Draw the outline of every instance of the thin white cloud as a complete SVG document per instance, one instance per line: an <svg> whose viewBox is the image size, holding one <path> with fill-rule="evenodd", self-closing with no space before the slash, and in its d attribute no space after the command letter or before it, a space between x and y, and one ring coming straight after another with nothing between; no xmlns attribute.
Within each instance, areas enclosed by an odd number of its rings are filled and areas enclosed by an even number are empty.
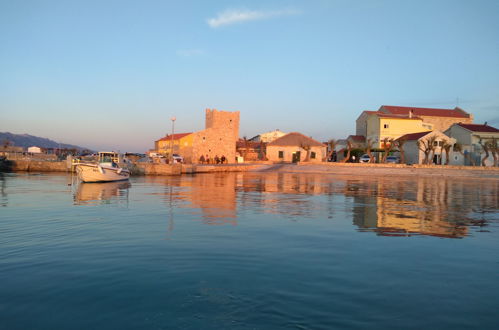
<svg viewBox="0 0 499 330"><path fill-rule="evenodd" d="M298 11L293 9L289 9L269 11L263 11L243 9L237 10L226 10L220 13L214 18L207 19L207 22L210 27L215 28L226 25L229 25L244 22L257 20L268 19L275 17L284 16L294 15L299 13Z"/></svg>
<svg viewBox="0 0 499 330"><path fill-rule="evenodd" d="M190 57L204 55L205 53L205 51L201 49L180 49L182 50L177 50L176 53L178 56L185 57Z"/></svg>

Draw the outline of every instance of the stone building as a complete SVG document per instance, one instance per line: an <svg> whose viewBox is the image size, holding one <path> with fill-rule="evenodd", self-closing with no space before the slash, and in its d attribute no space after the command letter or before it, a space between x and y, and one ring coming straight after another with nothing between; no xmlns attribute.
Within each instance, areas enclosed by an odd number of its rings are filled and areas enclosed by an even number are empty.
<svg viewBox="0 0 499 330"><path fill-rule="evenodd" d="M205 129L201 131L193 133L192 158L192 163L199 163L200 156L202 155L212 160L216 156L220 157L225 156L228 163L236 163L236 145L239 135L239 127L240 115L239 111L234 112L224 111L219 111L215 109L206 109Z"/></svg>
<svg viewBox="0 0 499 330"><path fill-rule="evenodd" d="M267 144L266 156L268 160L276 162L300 162L304 161L317 162L321 162L325 159L327 146L315 140L300 133L293 132L285 135Z"/></svg>

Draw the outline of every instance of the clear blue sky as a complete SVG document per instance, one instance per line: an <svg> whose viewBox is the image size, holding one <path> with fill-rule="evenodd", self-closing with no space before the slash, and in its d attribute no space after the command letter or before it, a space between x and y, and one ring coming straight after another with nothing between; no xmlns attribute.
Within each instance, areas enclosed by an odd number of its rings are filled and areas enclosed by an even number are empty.
<svg viewBox="0 0 499 330"><path fill-rule="evenodd" d="M382 104L452 108L457 105L474 114L475 122L499 125L499 1L438 1L377 1L147 1L88 1L22 1L0 0L0 131L35 135L92 148L142 152L153 146L153 141L172 131L170 116L177 116L175 132L187 132L204 129L204 108L241 111L240 135L249 137L278 128L285 132L298 131L320 140L345 137L355 133L355 120L363 110L376 110Z"/></svg>

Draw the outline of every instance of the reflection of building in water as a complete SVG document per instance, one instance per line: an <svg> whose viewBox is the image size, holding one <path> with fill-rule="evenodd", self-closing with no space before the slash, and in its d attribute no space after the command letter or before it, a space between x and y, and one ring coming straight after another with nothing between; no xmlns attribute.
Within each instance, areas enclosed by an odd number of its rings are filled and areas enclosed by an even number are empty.
<svg viewBox="0 0 499 330"><path fill-rule="evenodd" d="M127 181L123 181L119 182L91 183L80 182L74 195L74 200L76 205L102 203L113 203L113 201L117 203L128 198L128 188L132 185Z"/></svg>
<svg viewBox="0 0 499 330"><path fill-rule="evenodd" d="M190 197L192 205L200 208L203 216L203 221L208 224L227 224L237 225L236 191L235 187L236 181L236 177L234 174L230 175L225 175L222 173L214 173L216 174L197 175L193 177L192 184L192 188L190 192Z"/></svg>
<svg viewBox="0 0 499 330"><path fill-rule="evenodd" d="M272 172L270 173L248 173L240 174L237 186L240 194L239 198L241 204L250 207L254 207L261 208L262 212L282 215L283 216L310 216L315 213L323 211L311 197L311 195L327 195L331 196L334 186L333 180L329 177L319 174L308 174Z"/></svg>
<svg viewBox="0 0 499 330"><path fill-rule="evenodd" d="M418 178L414 180L380 180L369 182L364 181L360 183L348 182L345 190L347 196L353 196L355 200L354 217L353 222L362 230L373 230L382 235L405 235L418 234L458 238L468 234L469 214L473 212L470 203L466 203L465 199L471 196L470 192L475 190L479 196L477 200L485 208L497 209L498 197L498 186L485 182L473 182L473 186L463 181L455 182L450 179L424 178Z"/></svg>
<svg viewBox="0 0 499 330"><path fill-rule="evenodd" d="M200 174L193 176L186 176L165 178L159 177L154 179L148 178L145 180L151 182L164 183L166 187L165 192L161 194L166 196L165 201L170 207L189 208L199 209L202 221L207 224L228 224L237 225L236 191L235 187L236 177L234 173L227 174L223 173L210 173L208 174Z"/></svg>

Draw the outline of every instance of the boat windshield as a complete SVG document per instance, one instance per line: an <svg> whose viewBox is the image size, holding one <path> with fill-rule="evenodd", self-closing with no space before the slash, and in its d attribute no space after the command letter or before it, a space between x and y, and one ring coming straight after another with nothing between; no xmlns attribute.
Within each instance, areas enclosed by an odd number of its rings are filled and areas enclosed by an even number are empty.
<svg viewBox="0 0 499 330"><path fill-rule="evenodd" d="M106 152L103 152L99 153L99 163L110 163L115 162L115 163L119 162L118 155L117 153Z"/></svg>

